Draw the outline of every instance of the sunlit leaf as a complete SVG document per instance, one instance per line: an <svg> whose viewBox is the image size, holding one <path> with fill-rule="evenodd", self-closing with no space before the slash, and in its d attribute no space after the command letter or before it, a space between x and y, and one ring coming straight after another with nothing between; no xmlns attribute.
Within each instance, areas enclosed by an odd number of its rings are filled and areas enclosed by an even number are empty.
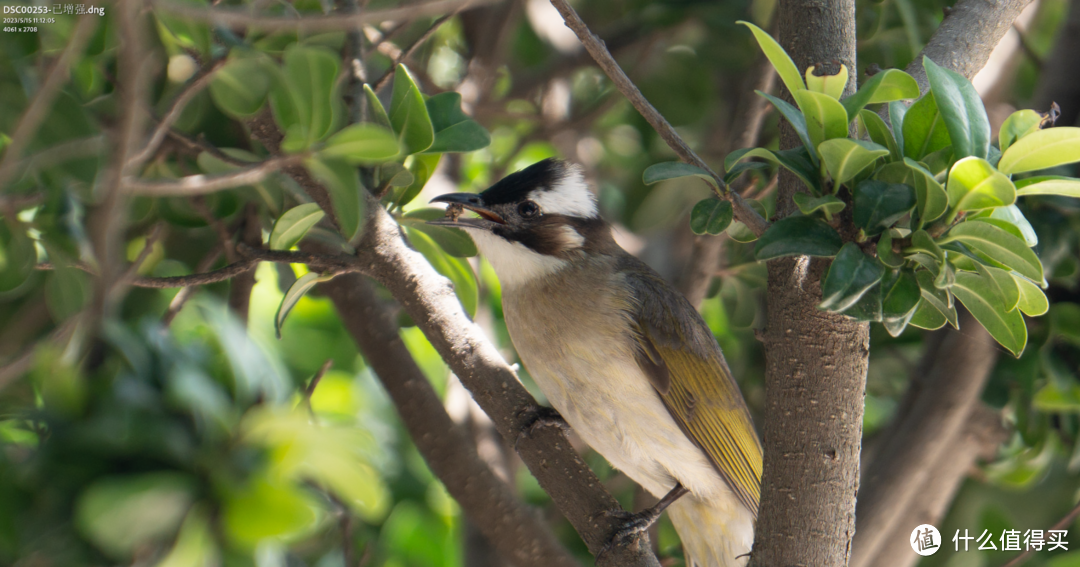
<svg viewBox="0 0 1080 567"><path fill-rule="evenodd" d="M799 137L811 158L816 164L817 154L816 145L810 138L807 127L807 119L803 112L789 103L779 98L760 91L754 91L759 95L768 100L780 113L789 123Z"/></svg>
<svg viewBox="0 0 1080 567"><path fill-rule="evenodd" d="M930 58L923 56L923 65L938 108L944 121L951 140L955 158L960 159L970 156L986 159L990 144L990 127L985 108L978 93L968 79L957 72L936 65Z"/></svg>
<svg viewBox="0 0 1080 567"><path fill-rule="evenodd" d="M317 525L318 515L314 501L298 487L291 483L256 477L250 480L244 486L227 494L224 504L221 521L225 534L237 545L253 548L266 539L271 538L288 541L306 534Z"/></svg>
<svg viewBox="0 0 1080 567"><path fill-rule="evenodd" d="M434 173L443 154L425 154L412 155L406 162L407 169L413 176L412 182L401 190L399 195L395 201L395 207L401 208L413 201L423 188Z"/></svg>
<svg viewBox="0 0 1080 567"><path fill-rule="evenodd" d="M751 30L760 47L775 69L789 91L793 93L806 88L798 69L790 57L783 49L768 33L751 23L744 21L736 21Z"/></svg>
<svg viewBox="0 0 1080 567"><path fill-rule="evenodd" d="M920 93L918 85L914 78L903 71L895 69L888 69L877 73L869 79L852 95L840 101L846 109L849 117L854 118L867 104L871 104L918 98Z"/></svg>
<svg viewBox="0 0 1080 567"><path fill-rule="evenodd" d="M823 141L836 138L846 138L848 134L848 116L843 106L836 100L827 95L806 90L803 90L793 94L805 117L808 136L812 144L810 147L817 148Z"/></svg>
<svg viewBox="0 0 1080 567"><path fill-rule="evenodd" d="M1038 237L1030 223L1017 206L1014 204L1003 207L999 207L992 210L990 218L1005 221L1016 228L1028 247L1035 247L1038 243Z"/></svg>
<svg viewBox="0 0 1080 567"><path fill-rule="evenodd" d="M1024 109L1013 112L1002 124L999 131L999 141L1000 149L1003 153L1016 141L1038 130L1043 117L1036 111L1029 109Z"/></svg>
<svg viewBox="0 0 1080 567"><path fill-rule="evenodd" d="M1051 195L1080 198L1080 179L1072 178L1059 178L1061 177L1042 180L1035 183L1026 184L1022 186L1017 182L1017 189L1016 193L1017 197L1039 195Z"/></svg>
<svg viewBox="0 0 1080 567"><path fill-rule="evenodd" d="M933 92L927 92L924 96L907 109L903 116L902 135L902 144L905 156L917 160L921 159L928 154L942 149L952 144L949 132L938 109Z"/></svg>
<svg viewBox="0 0 1080 567"><path fill-rule="evenodd" d="M1023 351L1027 341L1027 329L1022 315L1019 310L1004 311L992 283L986 278L971 272L958 272L956 276L956 282L951 288L952 293L958 298L981 325L987 330L996 341L1018 358Z"/></svg>
<svg viewBox="0 0 1080 567"><path fill-rule="evenodd" d="M1046 313L1049 309L1049 303L1047 298L1037 285L1027 279L1013 274L1020 292L1020 298L1018 304L1018 308L1025 314L1032 317L1040 316Z"/></svg>
<svg viewBox="0 0 1080 567"><path fill-rule="evenodd" d="M888 149L875 143L847 138L837 138L822 142L818 147L822 159L836 187L843 184L855 177L858 173L889 153Z"/></svg>
<svg viewBox="0 0 1080 567"><path fill-rule="evenodd" d="M376 94L366 82L364 88L365 95L368 105L368 109L373 123L377 125L382 126L388 129L393 129L388 115L383 105Z"/></svg>
<svg viewBox="0 0 1080 567"><path fill-rule="evenodd" d="M205 511L195 508L188 514L172 547L167 554L155 567L208 567L219 564L220 554Z"/></svg>
<svg viewBox="0 0 1080 567"><path fill-rule="evenodd" d="M829 75L825 74L820 76L815 75L816 66L811 66L806 69L805 74L806 85L808 90L828 95L833 98L839 100L847 84L849 76L849 72L846 65L841 64L838 72L834 75Z"/></svg>
<svg viewBox="0 0 1080 567"><path fill-rule="evenodd" d="M287 211L276 221L269 237L269 245L272 250L288 250L297 244L311 228L324 218L325 214L317 203L304 203Z"/></svg>
<svg viewBox="0 0 1080 567"><path fill-rule="evenodd" d="M1015 202L1016 190L1006 175L996 169L985 160L977 157L967 157L955 163L949 173L946 189L948 194L950 207L953 212L976 210L1010 205Z"/></svg>
<svg viewBox="0 0 1080 567"><path fill-rule="evenodd" d="M1036 131L1018 140L1005 150L998 165L999 170L1003 173L1009 175L1017 173L1040 170L1080 161L1080 127L1056 127Z"/></svg>

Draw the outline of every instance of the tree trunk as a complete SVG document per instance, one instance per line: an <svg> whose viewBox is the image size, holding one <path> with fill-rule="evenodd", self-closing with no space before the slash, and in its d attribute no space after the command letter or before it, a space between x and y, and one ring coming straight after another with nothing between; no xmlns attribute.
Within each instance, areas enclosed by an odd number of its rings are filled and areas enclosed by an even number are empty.
<svg viewBox="0 0 1080 567"><path fill-rule="evenodd" d="M763 425L764 466L762 496L751 565L766 567L799 565L819 567L846 566L849 557L851 539L855 531L855 503L859 479L859 464L869 339L867 324L818 310L820 284L829 262L801 257L775 260L769 263L766 345L766 419ZM837 61L846 65L851 73L846 93L854 91L855 67L855 9L853 0L781 0L780 5L780 42L802 71L813 64L835 73ZM794 176L782 171L779 188L778 217L791 212L793 193L806 190ZM780 135L782 148L792 148L800 142L785 123Z"/></svg>

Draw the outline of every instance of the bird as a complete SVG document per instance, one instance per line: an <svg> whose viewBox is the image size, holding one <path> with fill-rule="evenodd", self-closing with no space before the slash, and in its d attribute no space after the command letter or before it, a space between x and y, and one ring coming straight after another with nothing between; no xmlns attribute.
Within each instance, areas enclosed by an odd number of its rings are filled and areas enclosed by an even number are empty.
<svg viewBox="0 0 1080 567"><path fill-rule="evenodd" d="M613 238L611 225L603 219L579 165L547 158L509 175L480 193L447 193L431 200L449 204L446 217L428 222L464 230L494 269L500 283L505 322L519 359L553 407L580 438L622 472L660 500L660 504L629 519L623 528L629 532L646 528L666 508L692 567L729 567L745 565L752 546L760 492L762 450L748 408L714 336L691 303L647 265L620 247ZM462 216L463 209L477 216Z"/></svg>

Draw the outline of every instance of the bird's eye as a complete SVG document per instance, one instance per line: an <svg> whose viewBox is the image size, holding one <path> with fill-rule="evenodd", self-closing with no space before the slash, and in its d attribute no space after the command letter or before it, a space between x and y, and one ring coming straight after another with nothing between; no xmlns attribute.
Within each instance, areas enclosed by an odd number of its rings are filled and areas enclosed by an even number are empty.
<svg viewBox="0 0 1080 567"><path fill-rule="evenodd" d="M532 201L525 201L518 205L517 212L524 218L530 218L536 216L540 211L539 205Z"/></svg>

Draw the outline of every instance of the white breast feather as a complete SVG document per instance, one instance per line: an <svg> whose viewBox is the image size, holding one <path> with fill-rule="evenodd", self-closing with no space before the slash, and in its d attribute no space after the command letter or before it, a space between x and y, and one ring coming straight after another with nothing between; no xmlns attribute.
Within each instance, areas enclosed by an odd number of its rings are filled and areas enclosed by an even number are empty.
<svg viewBox="0 0 1080 567"><path fill-rule="evenodd" d="M540 254L517 242L511 242L486 230L462 227L472 237L480 252L493 266L503 288L513 287L550 274L568 265L567 261L551 256Z"/></svg>

